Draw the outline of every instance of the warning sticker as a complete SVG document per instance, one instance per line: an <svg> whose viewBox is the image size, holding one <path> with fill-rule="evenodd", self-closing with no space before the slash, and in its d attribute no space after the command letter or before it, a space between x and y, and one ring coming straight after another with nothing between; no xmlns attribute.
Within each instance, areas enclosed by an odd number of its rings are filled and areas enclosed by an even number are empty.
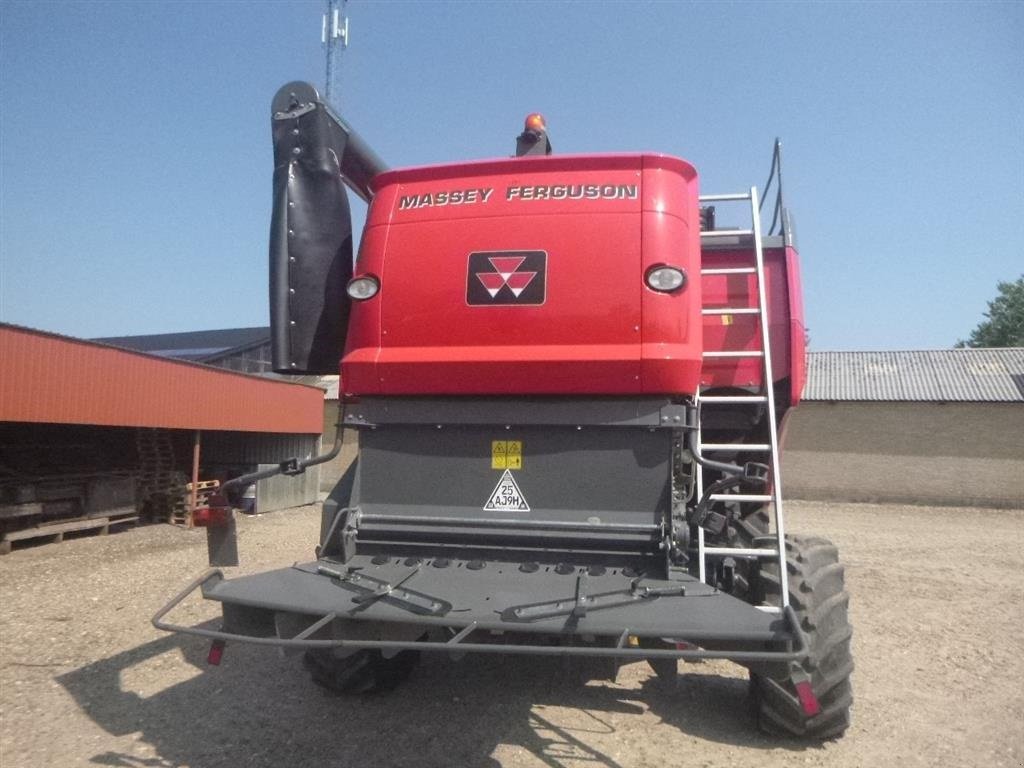
<svg viewBox="0 0 1024 768"><path fill-rule="evenodd" d="M522 441L492 441L492 469L522 469L522 452L523 446Z"/></svg>
<svg viewBox="0 0 1024 768"><path fill-rule="evenodd" d="M483 509L485 511L531 511L527 503L511 472L506 469Z"/></svg>

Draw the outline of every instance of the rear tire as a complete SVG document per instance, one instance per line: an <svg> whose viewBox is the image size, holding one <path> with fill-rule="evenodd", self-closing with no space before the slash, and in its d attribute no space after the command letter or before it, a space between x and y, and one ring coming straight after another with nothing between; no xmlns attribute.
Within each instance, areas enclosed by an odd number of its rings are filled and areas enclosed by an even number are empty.
<svg viewBox="0 0 1024 768"><path fill-rule="evenodd" d="M852 691L850 676L854 667L850 648L852 632L848 619L849 597L844 584L844 568L839 561L837 548L828 539L806 536L786 536L789 601L808 640L809 654L800 666L810 678L811 686L820 705L820 712L812 717L805 716L788 669L781 665L751 673L751 689L756 706L760 728L766 732L818 741L838 738L849 728ZM766 560L762 564L756 587L766 603L780 604L778 561Z"/></svg>
<svg viewBox="0 0 1024 768"><path fill-rule="evenodd" d="M392 690L407 679L420 660L420 652L415 650L405 650L390 658L384 658L380 650L372 649L363 649L344 657L336 657L330 649L316 649L305 652L303 659L304 665L310 673L313 682L335 694L352 695L375 693Z"/></svg>
<svg viewBox="0 0 1024 768"><path fill-rule="evenodd" d="M679 659L673 658L660 657L646 659L648 665L660 680L674 684L678 676ZM652 638L639 638L639 646L643 648L665 650L673 648L668 643Z"/></svg>
<svg viewBox="0 0 1024 768"><path fill-rule="evenodd" d="M771 514L769 505L760 505L750 510L741 508L754 506L735 504L735 516L726 530L721 535L707 538L706 542L707 546L717 546L743 548L751 548L756 546L756 540L769 535ZM760 600L753 587L758 578L759 562L751 559L737 558L734 562L731 584L722 584L716 579L712 583L726 590L733 596L756 605Z"/></svg>
<svg viewBox="0 0 1024 768"><path fill-rule="evenodd" d="M762 505L747 514L734 519L729 528L726 546L745 548L755 547L755 539L770 535L770 507ZM740 559L736 564L731 595L749 601L753 590L753 583L757 581L760 564L757 560Z"/></svg>

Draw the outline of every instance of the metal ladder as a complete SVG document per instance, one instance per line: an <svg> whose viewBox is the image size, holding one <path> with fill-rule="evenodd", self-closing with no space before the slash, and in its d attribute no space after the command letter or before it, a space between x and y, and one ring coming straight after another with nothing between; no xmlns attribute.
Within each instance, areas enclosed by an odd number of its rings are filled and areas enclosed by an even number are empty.
<svg viewBox="0 0 1024 768"><path fill-rule="evenodd" d="M706 581L707 557L712 556L743 558L775 558L779 568L781 606L758 606L763 610L780 613L789 605L784 521L774 388L766 302L765 275L758 193L756 187L751 187L749 193L699 196L700 203L713 202L750 201L752 228L702 231L701 241L727 237L751 237L753 245L754 265L740 267L702 268L701 275L754 275L757 286L756 307L702 308L702 315L757 315L761 348L754 350L704 350L704 359L756 357L762 360L763 385L760 394L741 395L705 396L698 392L695 398L698 414L697 440L702 454L712 454L723 451L767 454L770 467L771 493L760 494L722 493L710 496L711 502L772 502L775 537L774 547L762 548L706 547L704 528L697 526L699 578ZM761 405L767 405L770 438L768 443L704 443L701 431L704 406L709 405ZM696 481L697 499L704 494L704 470L698 463Z"/></svg>

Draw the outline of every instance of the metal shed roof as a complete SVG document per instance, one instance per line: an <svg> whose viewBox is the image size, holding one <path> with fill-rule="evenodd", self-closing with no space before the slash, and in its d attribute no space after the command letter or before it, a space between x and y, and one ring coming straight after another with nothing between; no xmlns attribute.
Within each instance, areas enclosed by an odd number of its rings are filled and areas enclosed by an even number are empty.
<svg viewBox="0 0 1024 768"><path fill-rule="evenodd" d="M941 350L856 352L812 352L808 354L807 383L802 397L809 401L910 401L933 402L1024 402L1024 348L966 348Z"/></svg>
<svg viewBox="0 0 1024 768"><path fill-rule="evenodd" d="M4 361L0 383L0 421L172 428L301 434L321 434L324 394L317 388L271 380L199 364L169 359L8 324L0 324L0 360Z"/></svg>
<svg viewBox="0 0 1024 768"><path fill-rule="evenodd" d="M270 330L268 326L224 329L145 335L95 338L90 341L171 358L199 361L203 361L215 356L221 356L234 349L251 347L270 341Z"/></svg>

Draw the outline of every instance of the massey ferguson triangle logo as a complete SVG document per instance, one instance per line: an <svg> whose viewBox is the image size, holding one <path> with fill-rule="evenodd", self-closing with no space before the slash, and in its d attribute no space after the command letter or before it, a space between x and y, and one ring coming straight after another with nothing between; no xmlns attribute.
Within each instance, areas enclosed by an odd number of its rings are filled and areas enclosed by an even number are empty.
<svg viewBox="0 0 1024 768"><path fill-rule="evenodd" d="M503 287L508 287L517 299L537 275L535 271L518 271L526 257L504 257L492 256L487 259L497 272L477 272L476 276L484 286L493 299Z"/></svg>
<svg viewBox="0 0 1024 768"><path fill-rule="evenodd" d="M503 252L479 252L470 254L467 281L467 303L471 305L539 305L544 303L546 288L546 253L542 251L507 251Z"/></svg>

